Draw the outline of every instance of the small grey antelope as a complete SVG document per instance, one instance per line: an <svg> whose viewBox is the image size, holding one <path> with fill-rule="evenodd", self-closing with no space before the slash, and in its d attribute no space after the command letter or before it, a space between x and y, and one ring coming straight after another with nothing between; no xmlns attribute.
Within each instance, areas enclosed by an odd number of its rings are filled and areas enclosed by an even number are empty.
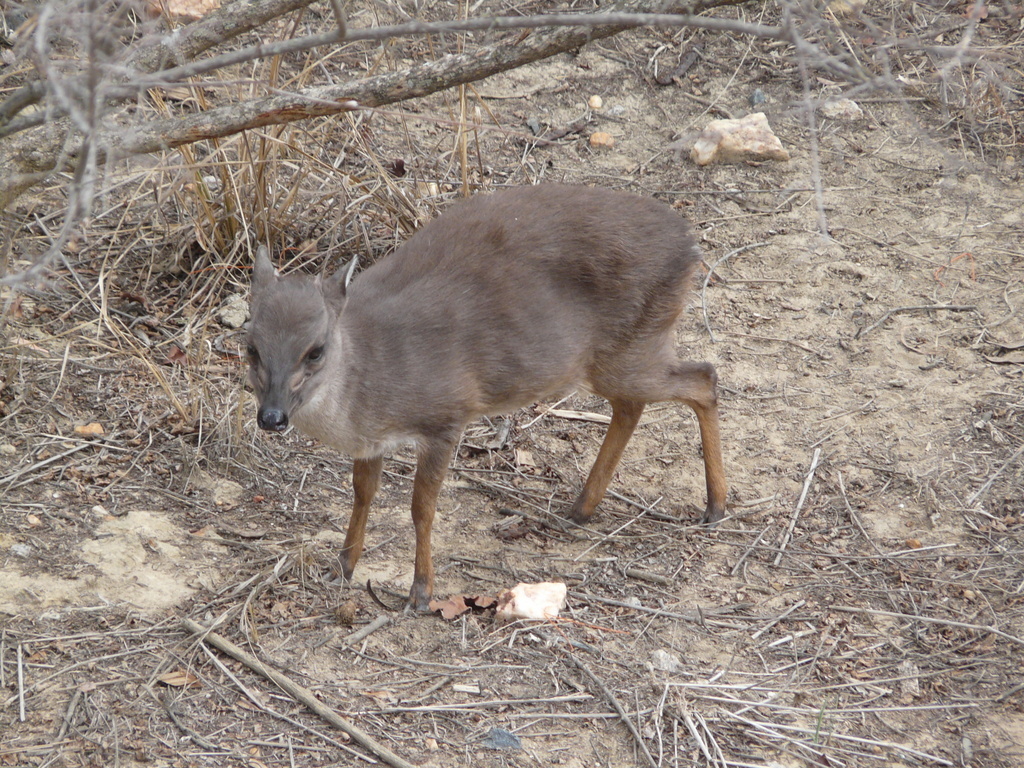
<svg viewBox="0 0 1024 768"><path fill-rule="evenodd" d="M605 493L624 448L648 403L679 400L695 410L701 434L707 491L705 523L715 523L725 515L727 488L721 453L715 371L711 364L679 361L674 352L674 328L701 256L687 223L663 203L631 194L588 187L547 184L479 195L458 203L416 233L394 253L349 281L344 269L329 278L278 275L261 245L255 257L252 287L252 315L248 335L249 380L259 402L257 423L263 430L282 431L289 425L353 457L354 508L340 558L343 575L350 579L362 551L368 512L380 482L383 455L402 444L414 443L418 457L411 502L416 545L410 604L416 611L429 611L434 579L430 539L438 493L461 434L468 423L481 416L501 414L581 388L608 399L613 416L596 461L569 515L576 522L589 520Z"/></svg>

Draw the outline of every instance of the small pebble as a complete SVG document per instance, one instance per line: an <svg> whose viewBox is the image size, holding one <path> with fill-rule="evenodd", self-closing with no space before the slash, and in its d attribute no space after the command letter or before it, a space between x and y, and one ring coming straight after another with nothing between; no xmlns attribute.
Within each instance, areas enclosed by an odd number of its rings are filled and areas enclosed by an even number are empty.
<svg viewBox="0 0 1024 768"><path fill-rule="evenodd" d="M496 727L492 727L481 742L481 745L488 748L498 750L522 750L522 742L518 736L504 729Z"/></svg>
<svg viewBox="0 0 1024 768"><path fill-rule="evenodd" d="M651 653L651 666L657 670L667 672L677 672L682 666L681 659L675 654L661 649L657 649Z"/></svg>
<svg viewBox="0 0 1024 768"><path fill-rule="evenodd" d="M588 101L588 107L594 110L600 110L603 106L603 100L601 96L597 95L592 95Z"/></svg>
<svg viewBox="0 0 1024 768"><path fill-rule="evenodd" d="M853 121L861 119L864 113L861 107L853 100L845 98L830 101L822 104L819 111L825 117L832 119L847 121Z"/></svg>
<svg viewBox="0 0 1024 768"><path fill-rule="evenodd" d="M604 132L596 132L590 135L589 141L591 146L597 148L610 148L614 146L615 141L611 134Z"/></svg>

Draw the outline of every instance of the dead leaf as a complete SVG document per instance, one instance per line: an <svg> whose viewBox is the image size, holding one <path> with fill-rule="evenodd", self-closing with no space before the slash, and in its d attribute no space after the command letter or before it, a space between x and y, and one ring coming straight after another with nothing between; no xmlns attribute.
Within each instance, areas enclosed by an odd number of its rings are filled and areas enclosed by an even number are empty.
<svg viewBox="0 0 1024 768"><path fill-rule="evenodd" d="M202 685L197 677L187 670L180 669L160 675L157 680L166 685L174 687L198 687Z"/></svg>
<svg viewBox="0 0 1024 768"><path fill-rule="evenodd" d="M536 465L534 461L532 453L528 450L516 448L514 452L515 454L515 460L518 465L524 466L535 467Z"/></svg>
<svg viewBox="0 0 1024 768"><path fill-rule="evenodd" d="M162 94L166 100L182 102L187 101L193 97L194 93L191 87L183 86L175 86L162 89ZM196 184L190 184L185 186L195 188Z"/></svg>
<svg viewBox="0 0 1024 768"><path fill-rule="evenodd" d="M988 11L986 3L982 2L976 2L969 7L965 15L972 20L984 20L988 18Z"/></svg>
<svg viewBox="0 0 1024 768"><path fill-rule="evenodd" d="M148 0L148 11L153 16L163 16L181 21L194 21L200 19L208 13L220 7L222 0Z"/></svg>
<svg viewBox="0 0 1024 768"><path fill-rule="evenodd" d="M442 617L447 620L451 620L464 613L468 612L470 608L466 603L463 596L457 595L445 600L431 600L429 604L431 611L440 612Z"/></svg>
<svg viewBox="0 0 1024 768"><path fill-rule="evenodd" d="M166 362L169 364L176 364L185 367L188 362L188 358L187 353L176 344L172 344L169 349L166 358Z"/></svg>
<svg viewBox="0 0 1024 768"><path fill-rule="evenodd" d="M533 531L532 526L521 520L508 525L496 527L496 536L501 541L512 541L523 538Z"/></svg>
<svg viewBox="0 0 1024 768"><path fill-rule="evenodd" d="M272 618L280 620L286 620L292 618L295 614L296 607L294 601L290 600L280 600L275 602L271 605L269 613Z"/></svg>
<svg viewBox="0 0 1024 768"><path fill-rule="evenodd" d="M471 610L484 610L491 607L497 602L497 597L490 595L455 595L445 600L432 600L429 605L432 611L441 613L442 619L451 620Z"/></svg>
<svg viewBox="0 0 1024 768"><path fill-rule="evenodd" d="M101 424L94 422L83 425L79 425L74 428L75 433L82 436L100 436L104 434L104 430Z"/></svg>

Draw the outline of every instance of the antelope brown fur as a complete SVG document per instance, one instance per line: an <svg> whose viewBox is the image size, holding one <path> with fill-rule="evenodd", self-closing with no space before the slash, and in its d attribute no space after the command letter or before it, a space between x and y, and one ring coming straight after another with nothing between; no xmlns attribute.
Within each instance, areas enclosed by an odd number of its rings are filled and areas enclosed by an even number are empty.
<svg viewBox="0 0 1024 768"><path fill-rule="evenodd" d="M368 511L380 482L383 455L401 443L414 443L418 455L411 505L417 547L410 603L416 610L427 611L434 580L430 538L439 489L464 426L480 416L500 414L583 387L609 400L612 419L593 467L569 515L579 523L591 517L605 493L624 448L648 403L678 400L697 414L703 447L707 495L704 522L715 523L725 515L727 488L721 454L715 372L711 364L679 361L674 353L674 329L701 257L687 223L664 204L632 194L585 187L540 184L477 196L456 204L346 286L344 270L328 279L277 275L263 246L255 255L252 316L248 334L250 382L259 401L258 424L265 430L280 431L290 425L353 457L354 508L341 556L342 573L349 579L362 552Z"/></svg>

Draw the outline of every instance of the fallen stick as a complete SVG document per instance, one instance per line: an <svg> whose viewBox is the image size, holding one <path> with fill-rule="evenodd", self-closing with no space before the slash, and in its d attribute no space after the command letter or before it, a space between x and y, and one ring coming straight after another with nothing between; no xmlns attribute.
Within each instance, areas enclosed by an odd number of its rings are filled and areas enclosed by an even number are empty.
<svg viewBox="0 0 1024 768"><path fill-rule="evenodd" d="M364 627L341 639L341 644L346 645L353 645L361 641L377 630L389 623L390 617L386 615L381 615Z"/></svg>
<svg viewBox="0 0 1024 768"><path fill-rule="evenodd" d="M572 655L565 657L574 664L579 670L585 674L604 696L606 700L614 709L633 737L638 747L642 752L651 768L658 768L659 763L655 760L635 725L619 701L603 682L591 671L587 665Z"/></svg>
<svg viewBox="0 0 1024 768"><path fill-rule="evenodd" d="M355 725L339 715L321 702L307 689L299 685L284 675L268 666L233 643L190 619L185 618L181 620L183 626L198 636L200 640L206 642L244 664L252 670L270 680L295 699L326 721L347 734L357 743L390 765L396 768L417 768L413 764L394 753Z"/></svg>
<svg viewBox="0 0 1024 768"><path fill-rule="evenodd" d="M907 306L894 308L885 312L878 320L869 326L857 331L853 338L857 339L865 335L885 322L891 317L896 314L907 312L922 311L941 311L964 312L977 310L977 307L973 305L919 305L915 306Z"/></svg>
<svg viewBox="0 0 1024 768"><path fill-rule="evenodd" d="M779 551L774 561L774 565L778 566L791 539L798 518L813 480L819 461L821 453L821 447L815 449L812 459L810 468L797 504L792 516L788 527L781 543L780 542Z"/></svg>

